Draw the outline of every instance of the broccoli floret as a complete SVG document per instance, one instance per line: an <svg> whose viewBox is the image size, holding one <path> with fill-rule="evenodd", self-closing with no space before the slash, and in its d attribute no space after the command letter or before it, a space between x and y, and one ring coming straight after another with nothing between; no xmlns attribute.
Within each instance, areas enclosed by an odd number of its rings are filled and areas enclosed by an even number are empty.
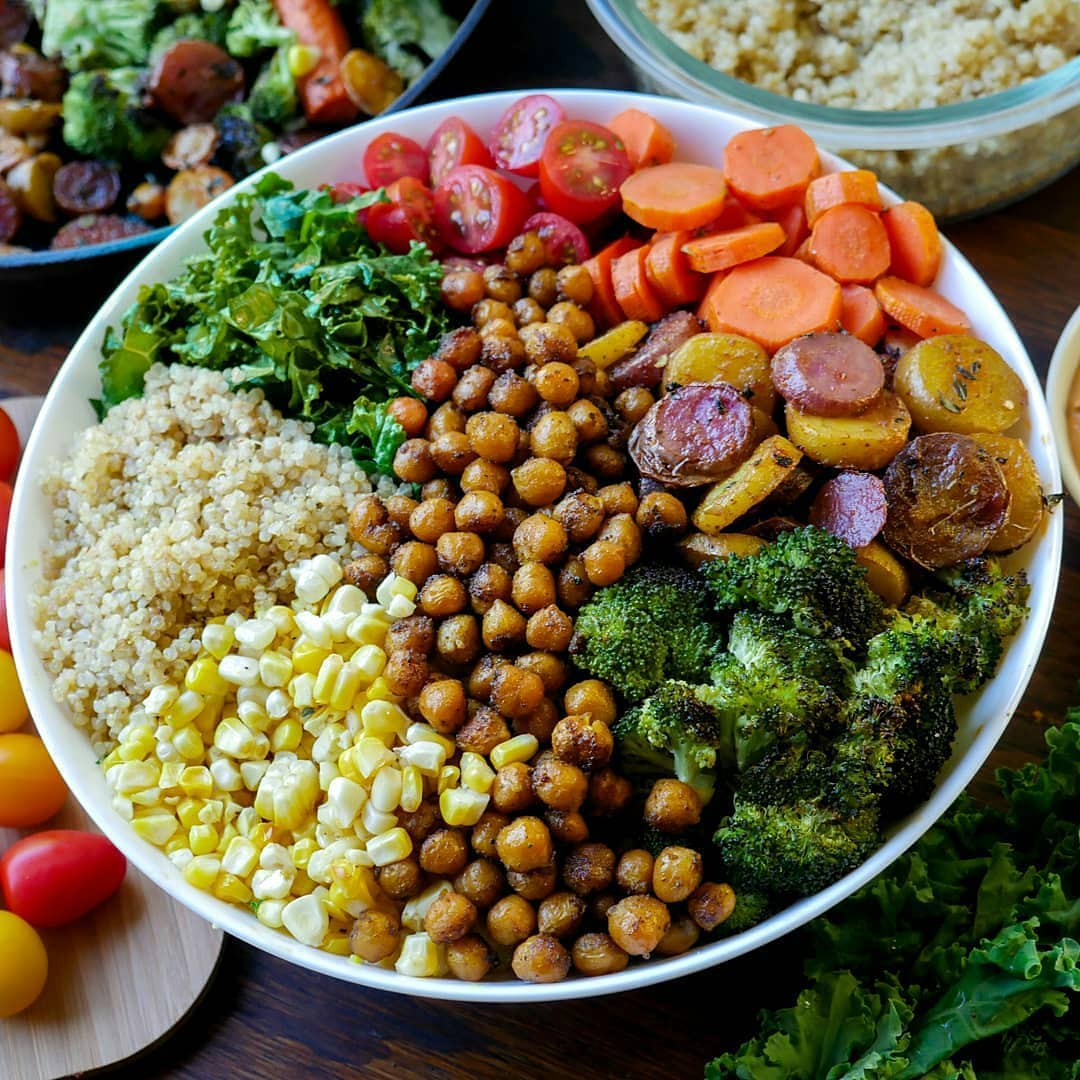
<svg viewBox="0 0 1080 1080"><path fill-rule="evenodd" d="M295 81L288 64L287 48L281 47L264 67L253 84L248 101L254 121L279 129L299 112L299 101Z"/></svg>
<svg viewBox="0 0 1080 1080"><path fill-rule="evenodd" d="M369 0L363 12L362 27L366 43L371 50L402 75L406 82L412 82L421 75L429 62L439 56L448 46L458 28L458 23L446 13L438 0Z"/></svg>
<svg viewBox="0 0 1080 1080"><path fill-rule="evenodd" d="M143 71L135 68L116 68L110 71L82 72L73 76L63 99L63 137L66 144L76 151L90 157L115 161L129 156L142 162L158 158L171 134L141 103Z"/></svg>
<svg viewBox="0 0 1080 1080"><path fill-rule="evenodd" d="M272 132L255 120L247 103L229 103L220 110L213 121L220 137L215 157L216 161L235 177L241 177L257 170L265 164L261 155L262 148L272 139Z"/></svg>
<svg viewBox="0 0 1080 1080"><path fill-rule="evenodd" d="M225 40L225 48L232 56L244 58L251 57L263 50L289 45L293 43L295 35L282 24L270 0L240 0L228 19Z"/></svg>
<svg viewBox="0 0 1080 1080"><path fill-rule="evenodd" d="M226 8L216 12L192 12L181 15L158 31L150 45L150 56L152 60L178 41L185 40L204 40L224 48L226 31L230 13Z"/></svg>
<svg viewBox="0 0 1080 1080"><path fill-rule="evenodd" d="M781 533L776 540L751 556L713 560L701 568L719 610L724 612L751 607L789 616L797 629L805 634L839 639L847 649L862 651L868 640L884 626L884 610L881 600L866 586L864 569L856 563L854 552L846 543L821 529L810 526Z"/></svg>
<svg viewBox="0 0 1080 1080"><path fill-rule="evenodd" d="M740 891L736 893L734 909L729 917L715 929L718 937L730 937L749 929L769 918L776 907L764 893Z"/></svg>
<svg viewBox="0 0 1080 1080"><path fill-rule="evenodd" d="M108 69L144 63L149 55L151 26L156 14L157 0L110 0L106 2L88 3L84 0L49 0L45 8L42 30L42 52L46 55L60 57L67 71L76 72L97 68Z"/></svg>

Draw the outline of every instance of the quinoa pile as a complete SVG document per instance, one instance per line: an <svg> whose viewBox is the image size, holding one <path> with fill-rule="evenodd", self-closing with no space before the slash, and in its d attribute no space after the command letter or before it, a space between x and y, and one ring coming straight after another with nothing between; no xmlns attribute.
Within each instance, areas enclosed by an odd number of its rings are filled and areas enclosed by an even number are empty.
<svg viewBox="0 0 1080 1080"><path fill-rule="evenodd" d="M315 445L305 424L281 418L258 391L233 393L223 373L177 365L157 366L147 376L144 396L117 405L101 423L81 433L71 454L49 468L42 487L54 507L49 547L43 558L42 579L34 597L35 643L54 681L53 697L71 710L75 723L88 729L96 751L111 750L136 704L160 681L178 681L199 650L199 634L206 620L237 610L251 614L293 594L289 566L324 551L348 559L347 512L371 484L344 447Z"/></svg>

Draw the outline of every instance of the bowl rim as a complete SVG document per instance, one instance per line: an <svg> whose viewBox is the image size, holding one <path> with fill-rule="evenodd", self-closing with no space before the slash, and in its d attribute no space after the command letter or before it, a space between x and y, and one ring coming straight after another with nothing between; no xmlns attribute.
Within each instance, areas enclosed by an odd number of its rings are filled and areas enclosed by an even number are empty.
<svg viewBox="0 0 1080 1080"><path fill-rule="evenodd" d="M925 108L894 110L851 109L797 101L720 72L678 46L641 12L634 0L586 0L596 19L629 60L657 78L677 84L679 91L711 96L715 102L766 123L782 120L798 124L831 147L865 150L897 150L938 147L1004 134L1046 120L1080 103L1080 55L1057 68L1010 88L965 101Z"/></svg>
<svg viewBox="0 0 1080 1080"><path fill-rule="evenodd" d="M407 976L377 966L343 963L341 958L300 944L285 933L266 928L246 912L186 883L161 851L140 838L100 795L101 770L79 768L94 759L87 739L49 694L50 683L34 647L28 590L16 586L9 597L13 649L19 674L41 735L73 793L102 830L138 868L191 909L252 946L315 971L377 989L445 1000L503 1003L569 1000L637 989L702 971L773 941L825 912L877 875L921 837L969 783L1003 733L1035 668L1049 624L1061 560L1062 514L1054 514L1037 544L1045 587L1035 595L1024 633L1026 642L1020 674L1007 687L1008 698L992 720L978 727L970 745L927 801L889 831L882 846L857 868L825 890L799 901L744 933L699 947L679 956L631 966L618 973L594 978L576 977L547 985L498 980L467 983L445 977L430 979ZM608 106L614 112L633 104L662 113L669 110L690 122L718 123L740 130L749 126L745 118L713 107L649 95L588 89L557 88L545 91L589 116ZM104 327L121 313L118 296L143 279L145 260L130 272L82 333L50 388L42 410L46 415L89 365L95 365ZM1020 337L989 287L956 248L945 239L946 263L972 279L980 291L980 315L990 315L1006 340L1009 354L1018 358L1026 387L1039 389L1037 377ZM415 108L408 114L434 125L449 115L469 115L487 108L497 114L523 95L519 89L452 99ZM146 259L164 258L201 234L221 206L257 184L265 169L225 192L181 227ZM24 552L17 542L36 493L29 483L16 485L5 563L22 571L37 560L37 552ZM361 129L347 129L289 156L290 163L327 153L336 142L361 141L401 121L401 115L371 121ZM1057 459L1043 397L1032 393L1028 417L1033 433L1045 433L1051 484L1060 482ZM37 476L47 457L45 424L36 424L23 454ZM66 737L77 732L82 749L69 756ZM822 159L829 168L852 167L825 152ZM900 199L882 184L887 203ZM20 572L12 577L21 585L28 577Z"/></svg>
<svg viewBox="0 0 1080 1080"><path fill-rule="evenodd" d="M1073 313L1064 327L1053 352L1046 378L1046 396L1064 484L1075 503L1080 504L1080 468L1071 448L1068 418L1070 390L1080 365L1080 306Z"/></svg>

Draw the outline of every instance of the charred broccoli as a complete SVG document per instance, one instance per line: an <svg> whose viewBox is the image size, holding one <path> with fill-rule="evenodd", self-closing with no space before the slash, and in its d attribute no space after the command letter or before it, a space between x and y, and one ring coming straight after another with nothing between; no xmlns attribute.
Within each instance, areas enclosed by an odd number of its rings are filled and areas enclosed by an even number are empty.
<svg viewBox="0 0 1080 1080"><path fill-rule="evenodd" d="M78 152L93 158L115 161L129 155L139 161L149 161L158 157L170 136L170 130L160 123L142 104L142 81L146 72L135 68L115 68L108 71L88 71L74 74L63 98L63 137L66 144Z"/></svg>

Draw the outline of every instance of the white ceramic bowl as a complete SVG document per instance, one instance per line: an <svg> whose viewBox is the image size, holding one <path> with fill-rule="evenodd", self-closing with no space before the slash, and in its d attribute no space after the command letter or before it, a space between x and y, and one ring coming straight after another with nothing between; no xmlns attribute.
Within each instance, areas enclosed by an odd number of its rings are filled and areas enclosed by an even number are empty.
<svg viewBox="0 0 1080 1080"><path fill-rule="evenodd" d="M1065 486L1076 503L1080 505L1080 468L1073 454L1069 437L1069 394L1080 363L1080 308L1077 308L1065 327L1055 348L1048 371L1046 385L1046 398L1049 406L1050 420L1060 459L1062 474Z"/></svg>
<svg viewBox="0 0 1080 1080"><path fill-rule="evenodd" d="M254 177L220 197L150 253L111 296L77 342L52 387L26 452L14 505L7 552L9 607L15 656L25 692L41 734L71 790L106 835L144 872L183 903L243 941L306 968L379 989L439 998L499 1002L562 1000L639 988L708 968L770 942L822 913L878 874L930 827L970 781L1003 732L1035 667L1050 617L1061 559L1062 515L1054 514L1043 534L1010 562L1027 568L1033 583L1030 618L1008 647L998 675L980 694L959 706L960 729L953 754L931 799L893 829L886 843L860 867L819 894L803 899L752 930L672 958L636 963L618 974L535 986L510 980L475 983L405 977L378 967L356 964L299 944L284 933L265 928L247 911L227 904L191 886L160 851L140 839L112 809L109 794L86 737L52 699L49 680L33 648L29 593L39 575L39 554L48 540L49 509L37 483L47 459L67 453L76 432L96 422L89 401L99 393L97 363L106 327L117 324L142 284L174 277L186 256L203 249L202 236L220 206L253 183ZM362 149L373 136L392 129L423 142L441 120L456 114L483 133L519 94L499 93L431 105L358 126L280 161L277 171L302 186L359 178ZM1040 385L1019 337L999 304L968 262L949 244L937 288L972 315L974 334L994 344L1021 376L1031 398L1021 432L1050 491L1059 485L1059 467ZM719 164L726 139L749 124L734 115L669 99L594 91L553 91L570 116L605 122L631 103L654 114L675 133L683 158ZM827 168L846 167L837 159L825 156Z"/></svg>

